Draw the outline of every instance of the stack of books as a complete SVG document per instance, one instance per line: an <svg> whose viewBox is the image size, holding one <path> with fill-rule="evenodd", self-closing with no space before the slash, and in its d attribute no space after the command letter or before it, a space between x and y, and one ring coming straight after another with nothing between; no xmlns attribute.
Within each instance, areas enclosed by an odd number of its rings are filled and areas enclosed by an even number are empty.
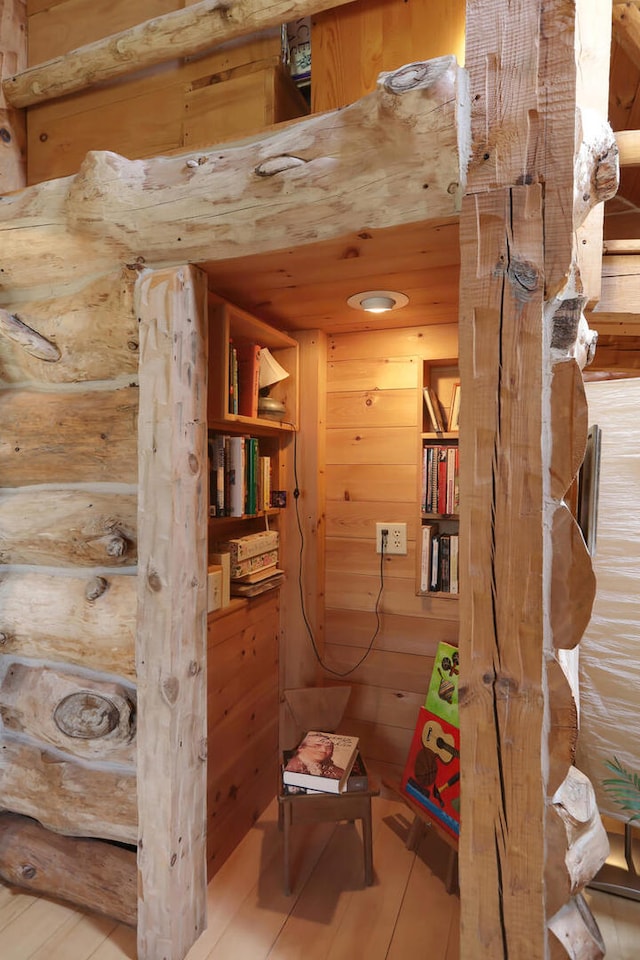
<svg viewBox="0 0 640 960"><path fill-rule="evenodd" d="M229 554L230 592L232 596L252 597L279 586L284 578L284 571L278 568L279 548L279 536L276 530L266 530L252 534L219 542L215 546L216 551Z"/></svg>
<svg viewBox="0 0 640 960"><path fill-rule="evenodd" d="M368 774L358 748L358 737L340 734L317 731L308 731L295 749L284 752L282 773L283 791L284 795L299 794L319 794L323 793L336 794L347 792L366 792L369 788Z"/></svg>
<svg viewBox="0 0 640 960"><path fill-rule="evenodd" d="M269 510L271 503L271 459L261 452L259 441L256 437L214 434L209 439L210 479L210 517L236 516L254 516Z"/></svg>

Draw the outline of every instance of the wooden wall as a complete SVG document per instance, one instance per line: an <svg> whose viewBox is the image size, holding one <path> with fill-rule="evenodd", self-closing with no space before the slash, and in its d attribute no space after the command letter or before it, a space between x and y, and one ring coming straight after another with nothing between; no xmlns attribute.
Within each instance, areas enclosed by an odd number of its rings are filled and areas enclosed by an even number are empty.
<svg viewBox="0 0 640 960"><path fill-rule="evenodd" d="M458 619L457 600L416 597L416 534L418 523L418 454L422 424L422 360L457 357L457 324L450 324L332 336L329 341L327 372L326 485L326 585L325 660L338 674L348 671L364 653L376 629L375 605L380 585L380 557L375 551L375 523L381 521L407 522L408 555L385 557L380 626L372 651L358 669L343 681L353 684L343 726L361 737L364 754L377 769L398 774L405 760L419 707L424 701L437 645L441 641L457 642ZM336 682L338 678L327 673L326 682Z"/></svg>
<svg viewBox="0 0 640 960"><path fill-rule="evenodd" d="M343 106L374 90L379 73L396 69L406 63L454 54L461 65L464 61L465 1L461 0L358 0L352 4L316 15L312 19L312 112L321 112Z"/></svg>
<svg viewBox="0 0 640 960"><path fill-rule="evenodd" d="M0 396L3 435L0 444L0 714L1 718L0 799L1 808L36 819L46 827L66 835L97 837L133 844L137 841L135 637L136 614L137 498L138 328L132 300L136 273L126 271L90 282L74 292L10 303L1 313ZM81 879L83 854L77 853L75 872Z"/></svg>
<svg viewBox="0 0 640 960"><path fill-rule="evenodd" d="M251 603L236 601L232 610L208 615L208 753L211 760L208 771L208 810L207 865L209 878L215 873L276 794L278 781L278 678L279 604L278 591L252 599Z"/></svg>
<svg viewBox="0 0 640 960"><path fill-rule="evenodd" d="M34 183L75 173L88 150L108 149L134 159L209 146L224 140L253 134L272 124L305 114L308 107L280 63L282 46L277 28L243 42L191 60L177 60L144 71L114 83L27 109L28 183ZM114 3L96 18L91 0L61 0L57 3L31 3L28 23L30 66L184 5L172 0L146 0L137 4Z"/></svg>

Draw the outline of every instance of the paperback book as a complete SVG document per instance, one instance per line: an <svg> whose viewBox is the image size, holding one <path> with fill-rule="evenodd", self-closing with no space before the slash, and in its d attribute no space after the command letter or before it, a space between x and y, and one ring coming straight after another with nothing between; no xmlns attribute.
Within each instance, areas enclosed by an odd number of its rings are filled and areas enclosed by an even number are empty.
<svg viewBox="0 0 640 960"><path fill-rule="evenodd" d="M298 786L329 793L341 793L346 791L348 778L355 761L358 745L358 738L353 736L309 730L283 768L283 784L291 786Z"/></svg>
<svg viewBox="0 0 640 960"><path fill-rule="evenodd" d="M459 834L460 789L459 730L421 706L402 780L402 791L416 802L440 825L450 834L456 838Z"/></svg>

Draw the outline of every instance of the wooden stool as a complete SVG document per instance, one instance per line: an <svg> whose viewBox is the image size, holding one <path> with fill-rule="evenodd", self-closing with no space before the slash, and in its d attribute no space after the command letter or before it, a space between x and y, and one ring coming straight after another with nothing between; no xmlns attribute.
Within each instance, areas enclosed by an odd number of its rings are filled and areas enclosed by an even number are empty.
<svg viewBox="0 0 640 960"><path fill-rule="evenodd" d="M291 826L295 823L353 821L358 819L362 821L362 827L364 862L364 879L366 885L371 885L373 881L371 798L379 794L379 787L371 786L367 792L347 792L339 794L313 794L279 795L279 823L283 830L284 848L284 892L287 896L291 894L290 833Z"/></svg>

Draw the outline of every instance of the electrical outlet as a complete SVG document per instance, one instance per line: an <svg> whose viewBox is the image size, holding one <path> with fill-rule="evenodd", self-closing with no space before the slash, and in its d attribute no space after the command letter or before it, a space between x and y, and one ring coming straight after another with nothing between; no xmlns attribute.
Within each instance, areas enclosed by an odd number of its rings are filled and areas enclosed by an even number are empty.
<svg viewBox="0 0 640 960"><path fill-rule="evenodd" d="M382 553L382 530L388 530L384 550L384 554L407 554L407 536L406 523L376 523L376 553Z"/></svg>

